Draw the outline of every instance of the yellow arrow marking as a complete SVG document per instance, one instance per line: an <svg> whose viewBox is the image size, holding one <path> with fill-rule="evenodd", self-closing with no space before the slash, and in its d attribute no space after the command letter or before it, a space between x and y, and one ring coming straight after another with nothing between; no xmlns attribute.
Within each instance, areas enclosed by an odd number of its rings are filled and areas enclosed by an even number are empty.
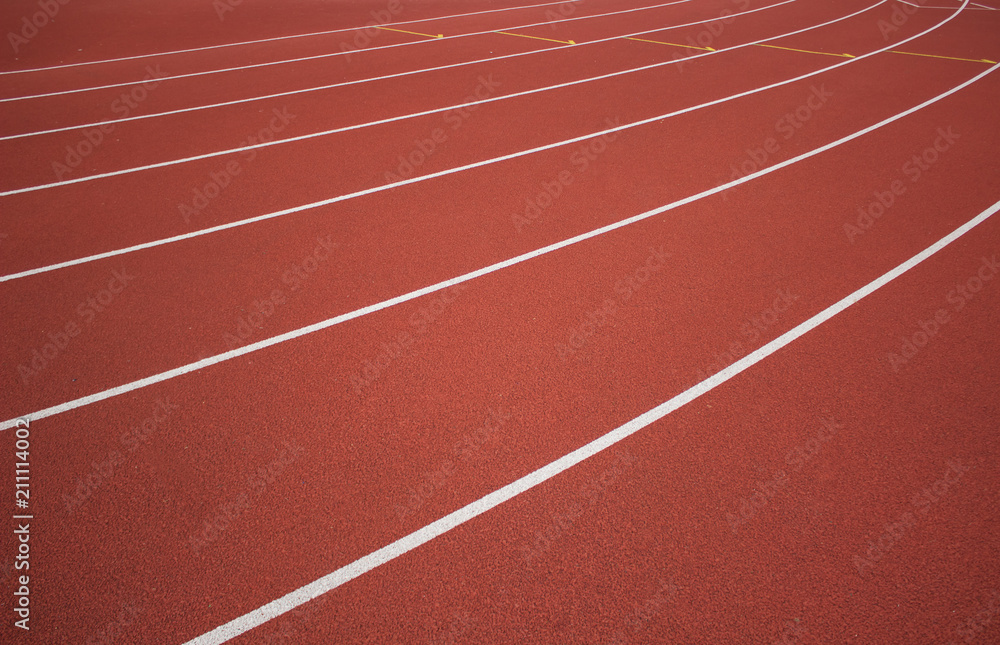
<svg viewBox="0 0 1000 645"><path fill-rule="evenodd" d="M992 61L987 59L973 59L926 54L890 50L891 53L910 55L916 56L938 58L943 59L973 62L979 62L991 64L996 64L996 61Z"/></svg>
<svg viewBox="0 0 1000 645"><path fill-rule="evenodd" d="M390 28L382 26L376 26L377 29L387 30L392 31L414 35L422 36L426 37L439 39L444 37L443 34L439 34L435 35L409 31L397 29Z"/></svg>
<svg viewBox="0 0 1000 645"><path fill-rule="evenodd" d="M497 31L493 33L505 35L522 37L565 44L575 45L576 44L574 40L564 41L547 38L513 33L501 31Z"/></svg>
<svg viewBox="0 0 1000 645"><path fill-rule="evenodd" d="M855 56L846 53L842 54L823 52L782 47L773 45L759 44L759 46L784 50L805 53L834 56L841 57L854 58Z"/></svg>
<svg viewBox="0 0 1000 645"><path fill-rule="evenodd" d="M706 51L716 51L715 49L708 47L700 47L657 41L631 37L625 37L625 39L651 43L665 45L701 50Z"/></svg>

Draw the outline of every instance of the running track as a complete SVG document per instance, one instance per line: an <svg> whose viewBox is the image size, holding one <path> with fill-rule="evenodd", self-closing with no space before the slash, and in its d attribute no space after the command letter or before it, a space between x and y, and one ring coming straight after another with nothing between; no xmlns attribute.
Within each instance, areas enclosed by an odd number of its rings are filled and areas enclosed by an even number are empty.
<svg viewBox="0 0 1000 645"><path fill-rule="evenodd" d="M3 311L3 508L11 510L0 551L4 643L1000 643L998 422L1000 283L998 77L1000 13L995 2L864 0L740 0L525 2L174 2L149 5L71 0L29 37L9 38L0 70L0 288ZM15 507L18 436L29 442L28 509ZM5 28L18 35L39 5L19 0L0 9ZM15 626L23 576L28 575L29 632ZM27 559L17 550L29 523Z"/></svg>

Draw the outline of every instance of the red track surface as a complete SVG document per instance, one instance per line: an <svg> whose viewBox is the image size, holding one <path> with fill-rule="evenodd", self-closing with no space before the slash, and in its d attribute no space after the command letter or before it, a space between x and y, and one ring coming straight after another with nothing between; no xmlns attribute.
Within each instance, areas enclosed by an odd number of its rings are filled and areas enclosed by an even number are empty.
<svg viewBox="0 0 1000 645"><path fill-rule="evenodd" d="M4 643L200 643L231 641L239 643L1000 643L999 397L1000 222L989 217L911 269L723 382L712 377L927 249L998 202L998 74L1000 13L946 0L909 5L878 0L801 0L718 22L666 29L765 6L752 0L694 0L671 6L512 30L443 40L370 29L366 52L160 81L125 116L162 112L466 62L460 67L118 123L73 168L54 169L96 126L0 140L0 192L31 190L0 196L0 293L3 307L2 508L11 510L0 544ZM5 99L144 80L147 65L173 76L339 52L389 7L406 31L450 36L637 8L638 0L590 0L490 13L514 2L280 3L246 0L220 15L211 3L179 0L139 9L117 0L70 1L0 69L9 72L338 29L341 33L0 75ZM307 602L277 601L554 462L697 385L694 400L609 447L410 550L394 547L386 561ZM2 138L121 118L115 102L135 85L3 102ZM623 227L310 333L295 331L439 283L700 193L802 155L790 165ZM579 137L580 141L207 234L163 240ZM532 90L531 94L260 148L183 161L275 137L282 139ZM723 50L797 31L802 33L686 61L545 91L549 86L710 52L669 43ZM18 435L30 441L28 509L14 506ZM16 33L39 6L20 0L0 9L4 25ZM16 627L21 575L27 575L30 632ZM19 526L30 523L29 557L17 561ZM217 360L212 357L284 334L295 336ZM754 90L849 61L836 69L760 91ZM647 119L653 121L587 140L586 135ZM86 258L146 243L158 244L102 259ZM823 151L811 152L886 120L881 126ZM585 44L663 26L661 33ZM113 176L47 187L51 183L122 171ZM253 618L265 606L279 608L267 621ZM129 385L180 368L149 386Z"/></svg>

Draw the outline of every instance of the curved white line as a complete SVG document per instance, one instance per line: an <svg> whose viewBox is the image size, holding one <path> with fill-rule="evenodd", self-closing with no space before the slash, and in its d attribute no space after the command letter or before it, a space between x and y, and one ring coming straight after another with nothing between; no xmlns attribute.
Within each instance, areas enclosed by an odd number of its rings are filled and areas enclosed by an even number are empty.
<svg viewBox="0 0 1000 645"><path fill-rule="evenodd" d="M0 136L0 141L10 140L74 130L141 120L247 103L262 100L337 88L437 71L555 51L570 47L581 47L646 34L661 32L721 20L718 16L689 23L631 33L574 44L498 56L379 76L265 95L155 113L145 114L122 118L12 135ZM779 3L730 15L726 19L733 18L781 6L799 0L785 0ZM878 6L881 2L868 9Z"/></svg>
<svg viewBox="0 0 1000 645"><path fill-rule="evenodd" d="M0 197L44 190L176 165L263 148L271 147L394 122L462 108L500 101L648 70L681 62L674 59L644 66L529 90L393 117L296 136L227 149L161 162L79 177L3 191L0 191ZM690 57L686 60L712 55L782 38L809 30L816 29L844 20L872 9L889 0L881 0L874 5L849 15L822 24L757 41ZM750 13L761 11L793 2L798 0L785 0L777 4L745 12ZM680 28L719 20L717 17L669 28ZM549 49L526 52L530 54L553 50ZM627 36L617 36L606 40L619 40ZM362 81L354 81L339 84L349 85ZM410 73L403 73L393 76L402 76ZM656 29L663 32L668 29ZM526 55L522 53L513 56Z"/></svg>
<svg viewBox="0 0 1000 645"><path fill-rule="evenodd" d="M689 2L693 0L673 0L666 3L593 15L574 17L556 21L547 21L455 35L369 48L348 52L343 51L276 61L167 76L161 76L154 79L157 83L164 81L203 76L221 73L266 67L290 63L307 61L385 49L437 42L517 29L575 21L654 9ZM40 98L81 93L99 90L138 85L151 82L149 78L140 80L82 88L0 99L0 103L5 103Z"/></svg>
<svg viewBox="0 0 1000 645"><path fill-rule="evenodd" d="M260 39L185 49L115 58L17 70L0 71L0 76L61 69L142 59L154 57L196 52L224 48L317 36L345 32L354 32L364 30L373 25L369 24L363 26ZM540 7L560 4L581 2L583 0L555 0L557 1L530 5L487 10L452 15L395 22L385 23L379 26L392 26L444 20L448 19Z"/></svg>
<svg viewBox="0 0 1000 645"><path fill-rule="evenodd" d="M297 329L179 367L54 406L0 423L0 431L16 426L18 419L35 421L108 399L184 375L364 316L521 263L627 226L735 187L822 153L868 134L937 102L980 80L1000 67L999 62L980 74L937 96L875 124L829 143L743 177L628 218L441 282ZM961 9L924 33L932 31L958 15ZM963 0L963 6L970 0Z"/></svg>

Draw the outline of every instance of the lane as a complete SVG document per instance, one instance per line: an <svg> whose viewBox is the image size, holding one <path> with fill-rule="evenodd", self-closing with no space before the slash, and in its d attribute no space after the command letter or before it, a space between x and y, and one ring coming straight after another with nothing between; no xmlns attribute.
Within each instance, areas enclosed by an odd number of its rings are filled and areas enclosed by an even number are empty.
<svg viewBox="0 0 1000 645"><path fill-rule="evenodd" d="M80 372L81 361L65 360L45 366L43 378L35 378L29 355L5 378L26 398L12 404L38 409L193 361L203 353L218 354L215 338L233 326L227 312L241 310L261 299L260 284L292 285L286 274L311 255L329 256L329 248L317 249L320 240L341 246L329 262L330 273L312 302L273 332L283 332L360 307L524 253L621 219L619 212L602 207L595 195L633 205L633 214L728 182L729 159L740 161L748 144L735 132L713 130L712 123L747 110L746 98L672 120L661 140L671 143L667 146L651 141L611 150L607 170L609 178L590 179L588 152L577 147L547 152L538 164L519 165L498 179L489 167L475 170L476 183L492 182L498 190L475 195L461 189L467 180L443 181L414 194L415 186L367 197L357 206L310 213L302 219L264 223L259 235L248 237L239 230L223 232L224 246L199 237L186 243L182 256L171 248L150 249L124 263L118 258L68 269L70 275L49 273L5 285L11 306L38 314L24 314L25 348L37 346L39 330L53 330L66 325L65 317L98 283L112 279L115 270L143 276L141 294L164 294L165 301L189 303L184 310L162 318L153 308L147 317L125 308L110 314L115 321L91 347L125 342L148 348L141 356L109 357L115 368ZM838 113L847 115L841 133L863 127L907 106L905 100L887 103L882 111L848 110L851 78L850 67L832 72L844 80L817 95L811 81L748 97L761 115L761 128L768 131L787 109L820 101L820 106L846 88ZM526 211L525 194L532 198L540 177L556 176L565 169L579 176L588 193L578 192L579 206L590 200L589 215L562 228L531 227L511 216ZM655 187L643 196L630 196L627 189L635 181L634 146L639 146L648 162L642 171ZM791 151L805 151L830 141L828 130L816 129L797 139ZM40 293L52 293L55 288L65 295L58 307L31 306ZM702 77L707 89L738 81L723 67L717 77ZM955 84L954 72L927 76L942 90ZM682 180L690 165L717 168L713 175L698 174ZM494 213L490 235L482 235L482 213ZM495 114L496 127L485 121L485 132L498 130L510 113ZM459 144L480 139L481 133L470 131L454 139ZM449 204L450 219L438 219L439 204ZM665 185L655 179L662 172L679 179ZM753 55L780 58L784 55L761 48ZM711 146L698 136L699 132L713 132ZM900 64L896 58L858 62ZM224 281L204 279L221 273L231 277ZM701 150L679 158L676 150ZM177 268L167 274L161 270L165 263ZM398 239L398 231L406 229L405 244ZM905 83L905 75L888 72ZM454 194L464 195L459 207ZM340 303L332 313L330 303Z"/></svg>
<svg viewBox="0 0 1000 645"><path fill-rule="evenodd" d="M839 236L844 213L855 211L852 203L802 219L801 212L778 210L767 220L747 219L745 205L691 207L688 222L662 217L575 251L488 278L453 302L403 375L388 374L373 384L381 401L365 406L333 398L327 385L343 378L379 340L360 341L372 328L369 323L338 328L335 339L307 338L292 358L253 357L256 369L223 375L236 365L219 365L216 394L203 382L171 382L158 389L35 424L44 440L40 452L63 464L42 464L42 470L60 479L49 498L89 469L88 460L105 460L120 433L149 414L157 395L179 405L168 431L147 433L161 459L153 476L139 453L74 511L73 532L84 537L65 552L66 584L74 587L81 610L98 597L115 608L125 602L124 589L148 592L178 613L149 612L136 627L136 635L192 632L217 617L258 606L253 599L277 597L276 589L294 589L316 571L328 572L364 548L423 524L423 516L477 494L473 490L443 489L400 525L384 526L394 509L371 501L405 498L422 467L433 474L451 446L483 425L494 402L514 412L503 428L508 456L491 444L492 459L473 474L471 485L479 490L514 472L526 472L609 426L649 401L663 401L665 381L678 391L725 337L713 337L702 322L756 312L770 304L776 264L783 255L798 260L785 267L786 288L811 303L862 274L877 275L879 266L847 263L814 233L819 227ZM673 280L648 284L648 298L621 309L621 337L591 338L592 360L562 366L554 345L579 321L569 300L587 308L613 292L611 278L643 265L656 239L669 243L679 261ZM814 180L844 167L844 159L865 158L896 140L921 140L937 126L902 122L898 131L860 142L841 158L817 158L802 178L770 176L771 201L790 200L790 189L798 189L801 203L811 204L816 195ZM100 523L120 495L153 501L146 489L160 483L154 507L134 503L112 550L83 568L66 567L67 562L91 556L92 523ZM959 128L988 151L997 133L980 119L979 104L997 91L993 82L984 91L961 94L925 119L935 125L944 116L964 117ZM939 180L957 188L973 179L952 169L974 165L978 144L939 161L941 174L913 187L929 192ZM235 516L215 538L203 533L205 556L193 557L190 538L204 521L212 522L226 506ZM410 311L387 311L379 317L383 339L409 327ZM259 466L277 462L273 479L258 496L245 477ZM68 455L68 434L110 425L120 427L92 433ZM709 267L722 263L748 267L725 283ZM650 319L651 312L675 312L689 321L666 326ZM909 250L889 242L876 261L887 264ZM851 195L831 185L819 203L832 204ZM805 306L773 329L773 334L809 316ZM689 358L672 355L699 342L704 340L703 354ZM594 401L591 393L597 382L612 388L606 400ZM294 522L294 543L282 542L281 557L275 557L277 536L286 535ZM252 510L231 506L242 491L253 496ZM943 227L950 223L929 208L926 224ZM732 249L733 217L741 226L741 244ZM86 615L78 623L81 634L100 623ZM728 236L698 230L714 221ZM52 526L44 539L60 543L61 530ZM233 462L220 469L218 457L224 447ZM261 581L249 589L233 583L246 578ZM219 564L220 571L207 570L201 557ZM746 198L758 204L765 197L755 190ZM778 217L789 234L775 235ZM74 584L73 575L86 576L89 585ZM607 385L611 371L626 377ZM293 458L296 444L311 452ZM700 243L676 244L685 234ZM140 585L126 583L142 571ZM640 349L629 340L648 338ZM280 514L269 508L284 499ZM125 535L142 531L144 541ZM281 441L291 442L283 458ZM837 276L836 286L821 277ZM314 526L300 521L315 516Z"/></svg>

